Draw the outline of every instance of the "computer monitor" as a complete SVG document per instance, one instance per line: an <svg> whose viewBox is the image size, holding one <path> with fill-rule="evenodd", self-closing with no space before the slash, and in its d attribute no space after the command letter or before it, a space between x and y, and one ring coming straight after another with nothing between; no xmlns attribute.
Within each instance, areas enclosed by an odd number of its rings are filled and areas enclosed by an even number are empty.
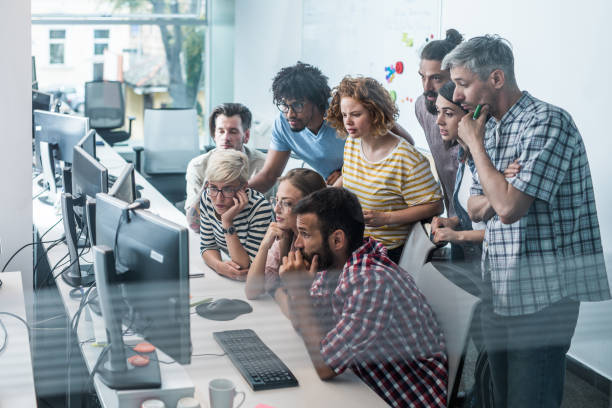
<svg viewBox="0 0 612 408"><path fill-rule="evenodd" d="M96 141L95 139L96 133L95 129L90 129L82 139L77 142L77 146L81 147L84 151L90 155L91 157L96 158Z"/></svg>
<svg viewBox="0 0 612 408"><path fill-rule="evenodd" d="M67 164L72 164L73 147L85 136L89 130L89 118L81 116L63 114L59 113L36 110L34 111L35 123L35 134L37 146L41 142L46 142L56 146L56 150L55 157Z"/></svg>
<svg viewBox="0 0 612 408"><path fill-rule="evenodd" d="M74 203L76 215L84 221L81 209L85 204L88 197L94 199L98 193L104 193L108 192L108 172L105 166L99 162L83 148L79 146L73 146L73 161L71 169L72 177L72 196Z"/></svg>
<svg viewBox="0 0 612 408"><path fill-rule="evenodd" d="M73 147L86 135L89 128L89 118L71 115L67 115L39 110L34 110L34 117L35 141L35 167L43 172L45 182L52 193L56 193L57 187L55 180L55 161L60 160L67 164L71 164L73 159Z"/></svg>
<svg viewBox="0 0 612 408"><path fill-rule="evenodd" d="M161 374L159 368L159 363L156 352L138 352L142 357L144 353L149 360L148 364L141 366L128 363L128 359L137 355L134 350L125 346L122 336L123 297L121 293L120 281L116 272L114 253L108 246L93 246L95 272L98 300L104 321L108 340L108 349L100 355L101 361L96 363L101 381L112 389L128 389L159 388L161 384Z"/></svg>
<svg viewBox="0 0 612 408"><path fill-rule="evenodd" d="M189 364L191 356L189 297L189 248L187 228L176 224L142 209L131 210L138 204L129 204L107 194L97 194L96 199L96 245L103 245L112 249L115 257L115 267L123 298L129 306L131 318L127 324L143 336L150 342L180 363Z"/></svg>
<svg viewBox="0 0 612 408"><path fill-rule="evenodd" d="M80 262L78 253L80 236L88 236L91 246L94 237L93 232L86 226L94 224L87 217L88 212L85 207L89 200L93 199L97 193L106 193L108 189L108 172L106 168L80 146L73 146L73 161L71 170L72 188L72 193L62 193L61 200L65 235L70 257L70 263L62 273L63 280L70 285L75 287L87 285L93 281L93 270L91 264L85 264Z"/></svg>
<svg viewBox="0 0 612 408"><path fill-rule="evenodd" d="M37 73L36 70L35 56L32 56L31 58L32 72L32 89L38 89Z"/></svg>
<svg viewBox="0 0 612 408"><path fill-rule="evenodd" d="M136 188L134 168L133 164L127 163L123 168L121 174L118 176L108 194L123 201L128 203L132 203L136 198Z"/></svg>
<svg viewBox="0 0 612 408"><path fill-rule="evenodd" d="M32 90L32 103L33 115L35 110L50 111L53 98L51 94L46 93L33 89Z"/></svg>

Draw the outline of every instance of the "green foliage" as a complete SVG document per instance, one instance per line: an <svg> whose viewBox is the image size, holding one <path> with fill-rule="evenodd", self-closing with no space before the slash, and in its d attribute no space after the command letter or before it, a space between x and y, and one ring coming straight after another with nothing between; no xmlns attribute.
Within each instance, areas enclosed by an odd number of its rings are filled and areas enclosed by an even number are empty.
<svg viewBox="0 0 612 408"><path fill-rule="evenodd" d="M188 27L183 27L184 37L183 50L184 54L186 78L186 85L189 90L194 90L196 94L200 86L203 67L204 41L205 29L198 27L190 26Z"/></svg>

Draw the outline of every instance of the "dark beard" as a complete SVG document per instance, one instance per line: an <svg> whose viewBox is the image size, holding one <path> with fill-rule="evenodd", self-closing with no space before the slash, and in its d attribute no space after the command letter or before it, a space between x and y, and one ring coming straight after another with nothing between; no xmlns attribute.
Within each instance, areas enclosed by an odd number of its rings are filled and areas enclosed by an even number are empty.
<svg viewBox="0 0 612 408"><path fill-rule="evenodd" d="M435 104L435 99L434 101L430 101L426 98L429 96L437 98L438 94L434 91L427 91L422 94L425 96L424 100L427 111L432 114L437 114L437 108Z"/></svg>
<svg viewBox="0 0 612 408"><path fill-rule="evenodd" d="M318 255L318 270L325 270L332 266L333 262L333 256L327 240L324 240L320 251L310 254L306 254L303 249L299 249L304 259L311 263L314 255Z"/></svg>

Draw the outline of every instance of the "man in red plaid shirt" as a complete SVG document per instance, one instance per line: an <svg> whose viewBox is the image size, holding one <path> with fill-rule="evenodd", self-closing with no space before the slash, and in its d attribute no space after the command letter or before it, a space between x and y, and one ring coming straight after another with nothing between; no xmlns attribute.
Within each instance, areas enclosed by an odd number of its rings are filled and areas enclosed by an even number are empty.
<svg viewBox="0 0 612 408"><path fill-rule="evenodd" d="M331 379L349 368L391 406L404 407L445 407L447 391L447 360L443 335L432 311L410 275L390 260L384 247L373 239L363 239L364 223L362 209L355 195L344 189L328 188L311 194L299 202L293 210L297 216L298 236L295 243L297 250L284 257L280 275L289 293L291 318L295 327L300 331L314 366L321 380Z"/></svg>

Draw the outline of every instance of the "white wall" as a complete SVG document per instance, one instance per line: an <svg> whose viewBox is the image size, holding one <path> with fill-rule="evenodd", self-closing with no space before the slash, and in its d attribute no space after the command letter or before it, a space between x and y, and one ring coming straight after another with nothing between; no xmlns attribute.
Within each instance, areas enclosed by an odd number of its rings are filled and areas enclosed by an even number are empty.
<svg viewBox="0 0 612 408"><path fill-rule="evenodd" d="M4 1L0 7L2 22L0 26L0 46L3 62L0 66L0 78L3 78L3 96L0 100L0 122L2 126L0 137L3 154L0 163L0 184L1 188L0 213L0 239L2 247L0 262L3 267L11 255L23 245L32 241L32 232L31 131L31 60L30 1ZM29 247L24 250L12 261L7 270L21 271L26 298L26 310L31 317L32 293L32 251Z"/></svg>
<svg viewBox="0 0 612 408"><path fill-rule="evenodd" d="M302 40L302 0L283 1L273 0L236 0L234 60L234 101L242 103L251 109L255 118L260 118L264 120L273 121L279 112L272 102L271 86L273 77L283 67L295 64L301 58ZM248 144L257 147L267 148L269 141L253 137Z"/></svg>
<svg viewBox="0 0 612 408"><path fill-rule="evenodd" d="M612 4L609 0L569 1L547 0L467 0L461 1L445 0L443 4L442 29L456 28L468 37L489 33L496 33L508 39L513 45L516 76L520 87L538 98L566 109L572 116L583 137L590 162L609 280L612 280L612 184L610 180L610 153L612 149L612 139L607 121L610 117L610 96L612 92L612 79L610 75L612 27L608 21L612 12ZM612 302L582 303L580 317L570 353L607 377L612 379L612 355L609 351L612 347Z"/></svg>

